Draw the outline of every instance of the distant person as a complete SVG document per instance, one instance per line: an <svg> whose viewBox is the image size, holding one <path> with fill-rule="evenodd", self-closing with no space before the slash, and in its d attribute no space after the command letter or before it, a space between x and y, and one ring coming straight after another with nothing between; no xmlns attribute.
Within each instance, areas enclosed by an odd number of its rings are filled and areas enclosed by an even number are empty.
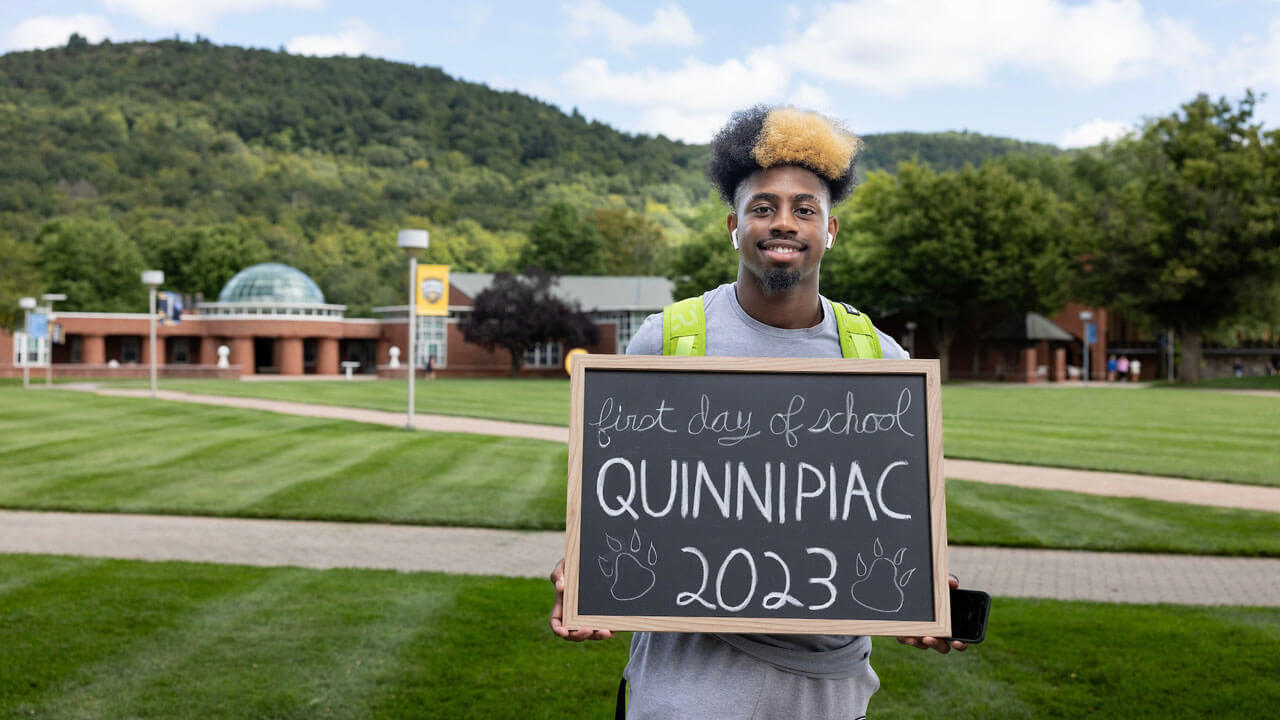
<svg viewBox="0 0 1280 720"><path fill-rule="evenodd" d="M1141 363L1140 359L1136 358L1130 361L1129 369L1130 375L1129 379L1133 382L1138 382L1141 378Z"/></svg>
<svg viewBox="0 0 1280 720"><path fill-rule="evenodd" d="M426 366L426 379L432 381L435 379L436 375L434 359L434 355L432 354L428 356Z"/></svg>
<svg viewBox="0 0 1280 720"><path fill-rule="evenodd" d="M1115 382L1117 377L1117 360L1115 355L1109 355L1106 365L1107 374L1106 379L1109 382Z"/></svg>
<svg viewBox="0 0 1280 720"><path fill-rule="evenodd" d="M819 265L839 230L830 209L852 190L857 138L822 115L792 108L757 107L735 114L712 141L708 175L730 208L723 242L732 244L738 257L737 278L702 295L706 356L843 358L840 329L851 318L867 331L869 348L857 357L907 358L907 353L889 336L875 329L865 315L845 309L819 295ZM629 718L794 718L808 720L863 717L880 680L870 666L871 638L842 635L807 635L635 632L624 677L632 686ZM567 630L562 623L564 574L562 562L551 573L556 595L549 620L552 631L567 640L601 640L613 635L608 630ZM650 315L627 346L628 355L662 355L666 339L662 313ZM902 637L900 643L941 653L967 648L963 642L931 637Z"/></svg>
<svg viewBox="0 0 1280 720"><path fill-rule="evenodd" d="M1130 362L1127 356L1120 356L1117 362L1117 366L1118 380L1125 381L1129 380Z"/></svg>
<svg viewBox="0 0 1280 720"><path fill-rule="evenodd" d="M1244 365L1241 357L1235 357L1233 364L1233 374L1235 378L1243 378L1244 374Z"/></svg>
<svg viewBox="0 0 1280 720"><path fill-rule="evenodd" d="M1274 376L1280 373L1280 355L1276 356L1272 356L1267 366L1267 372L1268 376Z"/></svg>

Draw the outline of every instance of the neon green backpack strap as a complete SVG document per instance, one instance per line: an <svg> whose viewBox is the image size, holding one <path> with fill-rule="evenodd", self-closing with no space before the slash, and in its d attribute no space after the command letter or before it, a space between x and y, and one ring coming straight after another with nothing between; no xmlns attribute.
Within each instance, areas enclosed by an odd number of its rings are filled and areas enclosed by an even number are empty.
<svg viewBox="0 0 1280 720"><path fill-rule="evenodd" d="M699 295L666 306L663 311L663 355L690 356L705 356L706 328L703 298Z"/></svg>
<svg viewBox="0 0 1280 720"><path fill-rule="evenodd" d="M843 303L830 302L836 320L843 358L878 359L883 357L878 335L869 318L852 307Z"/></svg>

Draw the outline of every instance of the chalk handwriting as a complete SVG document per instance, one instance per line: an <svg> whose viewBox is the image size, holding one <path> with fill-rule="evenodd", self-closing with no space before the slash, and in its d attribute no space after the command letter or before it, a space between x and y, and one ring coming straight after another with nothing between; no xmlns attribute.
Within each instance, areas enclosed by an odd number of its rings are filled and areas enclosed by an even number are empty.
<svg viewBox="0 0 1280 720"><path fill-rule="evenodd" d="M622 404L615 401L614 397L608 397L602 403L596 420L587 423L596 429L597 444L602 448L608 447L612 441L610 433L636 432L643 433L656 429L668 433L676 433L677 429L666 427L664 415L674 409L667 405L665 399L660 402L658 407L651 412L641 413L625 413Z"/></svg>
<svg viewBox="0 0 1280 720"><path fill-rule="evenodd" d="M676 605L682 607L697 603L709 610L720 610L735 613L745 609L756 599L760 576L754 555L745 548L739 547L731 549L720 563L714 579L715 602L708 601L704 596L711 578L711 565L703 551L696 546L685 546L680 550L697 558L700 571L700 579L697 591L681 591L676 594ZM808 584L820 586L823 597L814 597L822 602L806 605L809 610L824 610L836 603L840 595L834 583L838 570L837 556L832 550L821 547L806 547L804 553L821 557L827 564L828 574L809 577ZM804 602L791 594L791 571L786 559L774 552L766 550L761 554L765 558L774 561L782 571L782 589L764 593L760 605L765 611L785 610L787 606L804 607ZM740 559L745 566L747 586L740 601L733 603L726 599L726 575L734 559ZM905 579L900 581L901 587L906 585Z"/></svg>
<svg viewBox="0 0 1280 720"><path fill-rule="evenodd" d="M897 429L909 437L915 437L902 423L902 418L910 409L912 398L910 388L903 388L898 397L895 410L883 413L866 413L860 416L854 412L854 392L846 391L844 410L833 410L825 407L818 412L817 420L806 430L811 433L828 433L837 435L862 434L869 434Z"/></svg>
<svg viewBox="0 0 1280 720"><path fill-rule="evenodd" d="M831 522L860 518L856 508L864 508L867 520L911 520L911 514L896 511L885 503L884 488L894 470L910 467L906 460L891 461L879 474L873 489L868 485L860 460L850 461L847 472L839 471L835 463L827 463L825 468L809 463L767 462L754 474L745 462L710 465L703 461L669 460L667 481L659 486L666 494L666 502L660 509L651 503L650 476L646 458L637 463L620 455L606 460L597 472L596 495L599 507L609 517L628 516L638 520L641 510L647 517L662 518L674 512L679 496L679 518L717 517L741 521L759 516L766 523L785 524L790 519L804 522L806 508ZM640 497L639 512L636 507L637 493ZM663 492L652 494L661 499Z"/></svg>
<svg viewBox="0 0 1280 720"><path fill-rule="evenodd" d="M705 431L719 434L717 444L727 447L736 445L745 440L760 435L760 431L751 432L752 413L739 410L734 413L728 410L717 413L712 412L710 397L702 393L698 409L687 425L688 434L696 436Z"/></svg>

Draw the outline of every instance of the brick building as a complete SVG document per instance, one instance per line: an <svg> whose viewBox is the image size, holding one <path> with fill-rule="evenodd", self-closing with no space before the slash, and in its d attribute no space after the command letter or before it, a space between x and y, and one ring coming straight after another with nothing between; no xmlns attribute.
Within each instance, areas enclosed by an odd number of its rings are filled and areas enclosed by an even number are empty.
<svg viewBox="0 0 1280 720"><path fill-rule="evenodd" d="M375 318L345 318L345 306L326 303L322 292L306 274L283 264L267 263L245 269L229 280L215 302L200 302L176 324L158 324L156 350L162 377L238 377L252 375L339 375L344 362L356 363L361 374L403 374L404 370L393 368L393 357L406 364L407 328L405 305L375 309ZM56 312L53 320L61 326L64 342L52 346L53 374L57 377L145 377L150 364L149 316L145 313ZM671 284L664 277L569 277L561 277L556 287L560 295L587 310L599 328L599 342L588 351L614 353L624 347L644 317L671 302ZM509 355L503 349L492 352L463 341L457 322L472 308L472 299L492 281L492 274L453 273L449 317L419 317L419 369L431 355L442 375L503 375L509 371ZM529 353L523 375L562 375L563 348L551 342ZM0 376L21 375L13 334L0 333ZM226 347L226 362L220 367L220 347Z"/></svg>
<svg viewBox="0 0 1280 720"><path fill-rule="evenodd" d="M282 264L268 263L247 268L229 281L215 302L200 302L175 325L158 325L157 350L163 377L339 376L344 362L353 363L360 374L403 377L408 328L405 305L374 308L374 318L346 318L344 306L326 303L322 292L306 274ZM1028 317L1026 337L1000 331L1010 319L995 314L977 328L957 333L950 351L950 378L1036 382L1078 379L1082 363L1083 310L1090 310L1098 327L1099 342L1090 346L1090 377L1103 380L1108 353L1141 358L1143 379L1164 378L1168 359L1158 341L1143 341L1137 329L1102 308L1088 308L1072 303L1051 318ZM57 377L147 377L150 357L147 313L58 312L54 313L65 340L53 346L53 374ZM594 353L621 353L645 317L673 301L671 283L666 278L565 276L557 280L556 293L584 309L597 325L600 340L587 350ZM448 317L418 317L418 368L423 368L429 356L442 376L501 376L509 373L509 354L504 350L489 351L463 340L458 323L473 307L473 299L493 281L492 274L452 273ZM1260 374L1280 349L1273 336L1264 341L1227 348L1206 344L1205 375L1228 375L1236 358L1243 358L1247 374ZM908 328L908 317L877 318L876 325L899 340L916 357L938 357L930 335L923 327ZM521 375L561 377L564 348L552 342L528 352ZM0 329L0 377L21 376L13 334ZM227 367L219 367L219 347L227 347ZM395 355L402 366L391 367Z"/></svg>

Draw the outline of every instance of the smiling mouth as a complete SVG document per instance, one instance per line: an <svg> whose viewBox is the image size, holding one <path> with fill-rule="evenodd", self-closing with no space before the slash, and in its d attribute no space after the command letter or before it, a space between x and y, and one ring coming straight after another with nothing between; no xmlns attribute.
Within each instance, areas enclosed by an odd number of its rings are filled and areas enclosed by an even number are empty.
<svg viewBox="0 0 1280 720"><path fill-rule="evenodd" d="M759 249L766 255L776 259L789 259L804 251L806 247L798 243L790 241L779 241L775 239L764 241L758 244Z"/></svg>

